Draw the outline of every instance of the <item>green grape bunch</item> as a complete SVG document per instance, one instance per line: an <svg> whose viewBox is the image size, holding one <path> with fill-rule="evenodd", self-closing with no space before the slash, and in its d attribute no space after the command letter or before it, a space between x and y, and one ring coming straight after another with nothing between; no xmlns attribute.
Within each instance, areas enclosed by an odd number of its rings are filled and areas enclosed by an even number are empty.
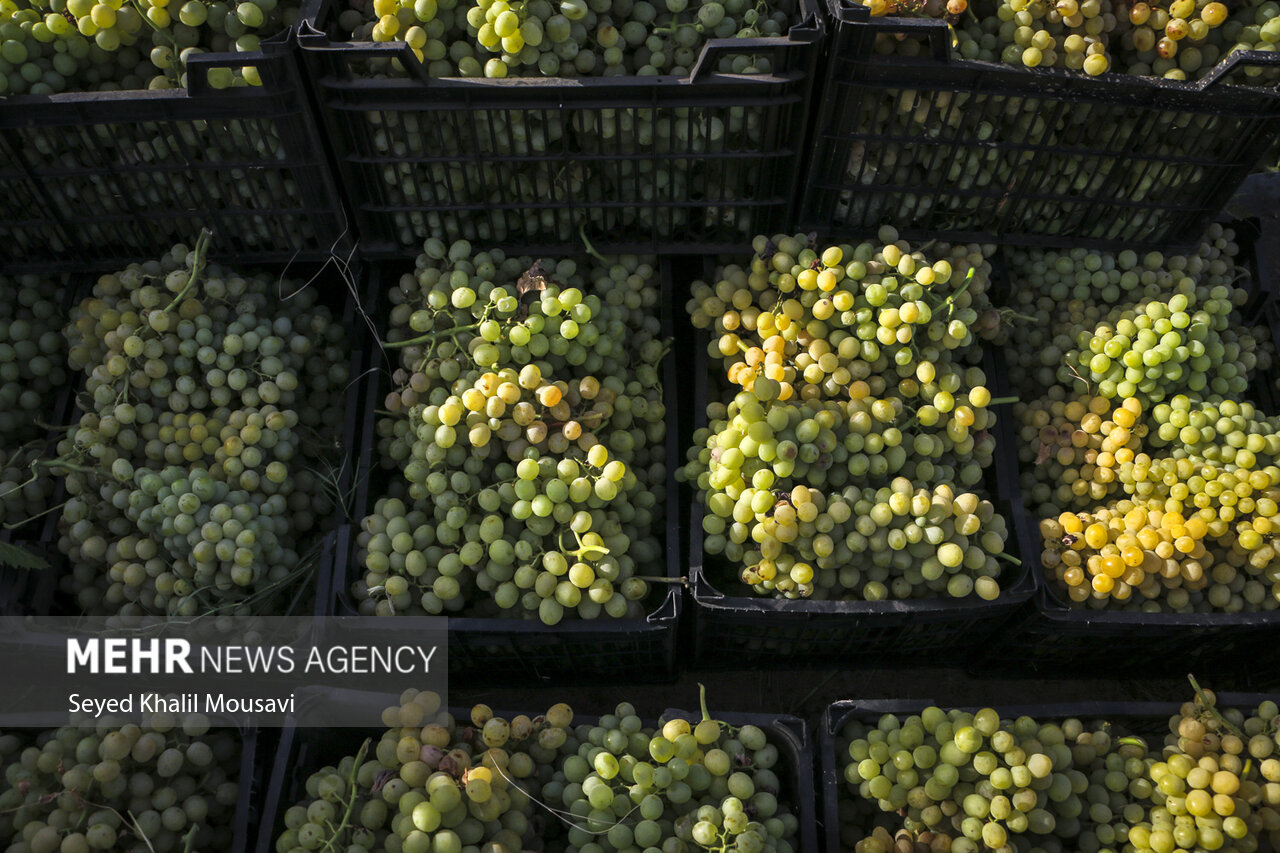
<svg viewBox="0 0 1280 853"><path fill-rule="evenodd" d="M478 848L519 851L539 837L534 800L540 796L543 779L561 746L568 741L573 712L561 702L534 718L520 714L509 721L495 717L487 706L475 705L469 719L457 719L441 708L438 694L408 689L381 717L386 728L377 740L366 740L357 753L314 771L305 782L305 800L286 809L274 848L278 853L292 853L320 849L422 853Z"/></svg>
<svg viewBox="0 0 1280 853"><path fill-rule="evenodd" d="M87 853L105 850L145 850L160 853L230 850L239 790L242 746L240 736L232 731L211 728L203 716L163 714L151 715L140 723L123 725L106 718L76 720L70 725L48 731L11 731L0 734L0 752L6 772L0 787L0 835L13 853Z"/></svg>
<svg viewBox="0 0 1280 853"><path fill-rule="evenodd" d="M280 4L278 0L245 0L238 2L195 0L44 0L6 0L0 7L0 94L55 94L66 91L186 88L186 64L193 55L204 53L258 53L261 39L272 36L296 22L300 10L296 4ZM210 68L209 83L215 88L262 85L257 65L247 63L243 66Z"/></svg>
<svg viewBox="0 0 1280 853"><path fill-rule="evenodd" d="M60 392L69 380L65 363L66 345L61 335L60 304L64 283L42 276L29 275L17 277L0 276L0 352L0 522L9 528L33 521L46 511L55 486L50 478L41 475L39 463L45 456L45 447Z"/></svg>
<svg viewBox="0 0 1280 853"><path fill-rule="evenodd" d="M650 589L643 569L660 564L658 508L665 490L665 407L659 366L666 353L657 316L653 264L631 256L582 269L570 258L554 262L506 256L501 250L474 253L465 240L449 246L429 240L417 274L404 276L393 300L392 335L386 347L401 357L379 426L379 450L386 463L400 468L400 476L363 524L358 544L367 574L352 589L363 610L384 615L422 610L439 614L473 606L555 624L570 613L582 618L638 616Z"/></svg>
<svg viewBox="0 0 1280 853"><path fill-rule="evenodd" d="M782 754L765 729L752 724L736 726L712 718L707 711L704 690L701 719L671 718L646 727L631 703L623 702L593 725L583 724L574 729L575 740L562 745L554 773L541 789L547 805L563 814L568 827L566 851L600 850L610 853L632 849L678 849L750 853L795 851L798 845L799 817L788 801L781 776Z"/></svg>
<svg viewBox="0 0 1280 853"><path fill-rule="evenodd" d="M1280 838L1280 730L1276 702L1267 700L1252 708L1219 708L1217 696L1190 678L1196 694L1170 718L1161 755L1148 763L1145 788L1139 802L1145 813L1132 826L1128 836L1134 850L1143 853L1170 853L1177 850L1251 852Z"/></svg>
<svg viewBox="0 0 1280 853"><path fill-rule="evenodd" d="M510 76L570 77L689 75L708 40L785 35L793 18L764 0L704 0L692 5L686 0L558 0L478 0L473 4L460 4L455 0L375 0L371 3L355 2L338 15L338 31L357 39L404 42L431 76L504 78ZM717 71L735 74L767 74L774 71L770 55L731 52L720 59ZM402 75L406 72L399 60L377 60L369 68L376 73Z"/></svg>
<svg viewBox="0 0 1280 853"><path fill-rule="evenodd" d="M73 563L64 585L85 612L133 618L144 614L182 618L253 601L306 579L305 538L335 509L316 472L334 455L349 369L344 332L312 288L302 288L286 299L276 289L290 285L268 275L244 276L206 261L207 239L203 236L193 250L180 244L162 258L100 277L92 294L73 309L66 330L71 364L87 376L79 401L83 414L58 444L59 458L46 463L64 478L69 498L61 513L59 546Z"/></svg>
<svg viewBox="0 0 1280 853"><path fill-rule="evenodd" d="M738 566L738 578L757 593L788 598L852 598L875 600L939 595L996 597L1007 524L976 491L994 452L992 397L982 370L971 363L979 354L977 339L996 334L1004 318L986 299L988 265L979 246L940 246L932 259L885 228L882 245L812 247L803 236L757 237L751 263L723 267L714 286L695 281L687 307L695 327L713 329L708 355L723 366L734 394L728 403L708 402L709 426L696 431L681 477L694 484L706 507L704 548ZM856 566L861 553L871 553L870 566Z"/></svg>
<svg viewBox="0 0 1280 853"><path fill-rule="evenodd" d="M991 707L972 712L930 706L910 715L883 714L877 722L855 716L842 726L836 746L844 766L840 805L842 841L857 853L885 853L905 849L949 850L958 853L1017 850L1119 852L1131 838L1130 827L1144 816L1139 800L1153 791L1147 772L1150 760L1142 740L1124 736L1108 721L1005 719Z"/></svg>

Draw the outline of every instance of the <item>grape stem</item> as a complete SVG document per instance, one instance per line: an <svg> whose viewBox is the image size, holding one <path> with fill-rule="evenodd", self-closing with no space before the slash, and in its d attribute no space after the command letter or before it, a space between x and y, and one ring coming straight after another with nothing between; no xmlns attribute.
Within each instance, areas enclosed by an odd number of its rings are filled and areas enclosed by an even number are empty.
<svg viewBox="0 0 1280 853"><path fill-rule="evenodd" d="M99 473L95 469L85 466L73 463L64 458L50 460L37 460L32 463L33 470L37 466L51 468L57 468L89 474Z"/></svg>
<svg viewBox="0 0 1280 853"><path fill-rule="evenodd" d="M482 321L478 321L475 323L426 333L417 337L401 341L392 342L382 341L382 346L387 349L393 349L402 348L423 343L431 343L443 336L453 336L460 332L478 329Z"/></svg>
<svg viewBox="0 0 1280 853"><path fill-rule="evenodd" d="M1249 738L1239 729L1232 724L1219 712L1215 706L1208 701L1207 695L1194 676L1189 673L1187 677L1196 695L1197 700L1209 711L1210 715L1216 719L1222 727L1238 737L1243 741L1247 742Z"/></svg>
<svg viewBox="0 0 1280 853"><path fill-rule="evenodd" d="M204 267L205 253L213 233L207 228L203 228L197 240L193 253L194 257L191 272L185 285L174 297L162 313L167 313L175 308L186 296L196 283L199 274Z"/></svg>
<svg viewBox="0 0 1280 853"><path fill-rule="evenodd" d="M949 308L959 296L965 292L975 276L976 268L971 267L968 272L964 281L961 287L943 301L941 305Z"/></svg>
<svg viewBox="0 0 1280 853"><path fill-rule="evenodd" d="M650 583L662 583L666 584L688 586L688 577L684 576L673 578L658 576L638 575L634 575L632 579L641 580Z"/></svg>
<svg viewBox="0 0 1280 853"><path fill-rule="evenodd" d="M610 263L607 259L597 251L589 239L586 234L585 224L580 224L578 231L585 248L586 253L603 263Z"/></svg>
<svg viewBox="0 0 1280 853"><path fill-rule="evenodd" d="M565 548L563 544L562 535L559 541L560 550L565 553L580 558L586 557L590 559L599 559L610 554L609 549L602 545L584 545L578 532L570 528L579 547L577 550L570 550ZM593 554L598 556L591 557Z"/></svg>
<svg viewBox="0 0 1280 853"><path fill-rule="evenodd" d="M349 774L348 783L349 796L346 805L346 809L339 825L334 829L333 833L320 850L325 851L334 851L338 850L333 845L340 835L347 827L351 817L357 797L357 774L359 769L363 764L370 745L370 739L365 739L358 752Z"/></svg>
<svg viewBox="0 0 1280 853"><path fill-rule="evenodd" d="M1022 561L1018 558L1005 552L997 552L994 556L1004 559L1016 566L1022 566Z"/></svg>
<svg viewBox="0 0 1280 853"><path fill-rule="evenodd" d="M12 530L17 529L25 525L50 513L61 510L70 501L67 501L44 510L37 514L15 522L4 523L3 528L7 530Z"/></svg>
<svg viewBox="0 0 1280 853"><path fill-rule="evenodd" d="M184 853L193 853L196 832L200 824L193 824L184 838Z"/></svg>
<svg viewBox="0 0 1280 853"><path fill-rule="evenodd" d="M988 402L987 406L995 405L1010 404L1019 402L1020 398L1015 395L1014 396L1010 396L994 398Z"/></svg>
<svg viewBox="0 0 1280 853"><path fill-rule="evenodd" d="M701 23L695 22L678 22L669 27L656 28L651 31L656 35L668 35L673 34L681 28L693 28L696 32L701 33L705 32L705 28Z"/></svg>

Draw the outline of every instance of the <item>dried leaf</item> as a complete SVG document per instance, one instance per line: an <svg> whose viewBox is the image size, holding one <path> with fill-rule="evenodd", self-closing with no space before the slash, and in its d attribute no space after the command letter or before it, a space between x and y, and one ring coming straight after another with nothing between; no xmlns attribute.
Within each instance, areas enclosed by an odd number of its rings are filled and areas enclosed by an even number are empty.
<svg viewBox="0 0 1280 853"><path fill-rule="evenodd" d="M546 266L542 260L536 260L532 266L521 275L517 282L517 294L521 297L530 292L545 290L550 269Z"/></svg>
<svg viewBox="0 0 1280 853"><path fill-rule="evenodd" d="M516 284L518 298L520 301L518 313L518 318L522 320L527 317L529 305L532 300L525 298L530 294L534 294L533 298L537 299L537 294L545 290L548 283L547 277L551 269L540 259L521 275Z"/></svg>

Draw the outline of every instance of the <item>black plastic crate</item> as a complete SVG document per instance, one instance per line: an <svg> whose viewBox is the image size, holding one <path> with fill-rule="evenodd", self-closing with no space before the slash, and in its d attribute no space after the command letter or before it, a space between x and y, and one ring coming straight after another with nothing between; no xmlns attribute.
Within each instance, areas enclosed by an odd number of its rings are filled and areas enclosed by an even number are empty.
<svg viewBox="0 0 1280 853"><path fill-rule="evenodd" d="M987 644L983 656L968 668L976 672L998 671L1009 677L1095 676L1112 677L1175 677L1191 669L1215 672L1226 685L1247 687L1280 685L1280 609L1255 613L1151 613L1082 607L1069 604L1063 592L1047 579L1040 557L1044 549L1036 517L1025 507L1019 479L1019 462L1016 452L1001 474L1001 492L1012 502L1012 531L1033 588L1027 607ZM1269 294L1268 258L1275 250L1264 231L1252 240L1256 275L1253 286L1258 292L1256 322L1270 325L1274 337L1279 330L1280 314ZM1255 374L1249 392L1266 415L1274 402L1276 365L1271 371ZM1007 349L996 360L997 375L1007 379ZM1017 434L1011 411L1008 416L1010 449Z"/></svg>
<svg viewBox="0 0 1280 853"><path fill-rule="evenodd" d="M796 0L791 32L784 37L709 40L689 77L431 78L404 43L337 43L334 0L313 0L305 9L298 37L363 252L372 257L392 257L420 244L425 235L501 244L512 252L537 253L578 245L581 227L599 250L614 252L695 252L745 245L754 235L789 223L805 154L806 132L824 26L816 0ZM714 73L719 56L743 52L770 57L774 70L768 75L727 75ZM374 79L359 69L370 60L395 58L409 71L407 77ZM641 123L670 130L671 144L657 146L642 139ZM735 122L749 122L750 132L731 132Z"/></svg>
<svg viewBox="0 0 1280 853"><path fill-rule="evenodd" d="M551 628L533 620L447 615L449 677L458 683L483 684L593 683L603 680L615 682L657 682L674 680L677 671L676 634L682 603L679 518L674 473L678 456L676 428L669 426L666 433L667 491L664 526L664 562L645 574L665 576L671 583L652 583L648 614L642 619L612 619L605 616L590 621L568 617ZM357 526L400 473L380 466L376 457L376 413L388 391L393 357L382 352L374 341L367 357L368 369L359 383L353 383L348 410L360 412L360 442L359 477L353 516ZM351 591L352 583L363 574L363 566L356 560L358 527L345 525L339 532L329 613L339 617L357 617L360 611ZM373 618L387 637L401 637L408 643L419 637L427 624L436 625L446 617L415 614L390 617L362 617L365 628ZM661 368L668 421L677 418L677 386L675 358L667 356ZM384 303L386 271L377 271L371 291L375 300L366 306L378 329L384 328L387 310ZM665 260L660 266L663 294L659 305L670 306L670 270ZM663 316L664 332L670 334L670 317Z"/></svg>
<svg viewBox="0 0 1280 853"><path fill-rule="evenodd" d="M0 268L45 272L51 269L96 269L152 252L198 233L204 225L214 230L226 255L253 262L327 258L348 236L342 204L317 122L309 105L289 33L264 43L261 53L205 54L192 57L188 65L190 89L10 96L0 100L0 220L5 222L7 238L0 252ZM256 66L263 85L214 90L207 83L211 68Z"/></svg>
<svg viewBox="0 0 1280 853"><path fill-rule="evenodd" d="M1239 87L1221 79L1238 66L1278 64L1276 54L1254 51L1233 53L1202 81L1193 83L1109 73L1093 78L1063 69L1028 69L952 57L950 27L941 19L869 18L869 10L852 0L828 0L833 22L828 63L799 216L801 229L841 233L873 232L882 223L897 225L908 239L921 235L1027 244L1071 244L1104 248L1162 248L1191 244L1280 137L1280 90ZM924 39L929 43L919 58L874 55L873 38L882 32Z"/></svg>
<svg viewBox="0 0 1280 853"><path fill-rule="evenodd" d="M305 797L305 783L310 773L356 752L367 737L378 738L382 730L376 727L365 729L325 729L288 726L283 731L271 770L270 785L264 801L255 853L274 853L275 836L283 828L284 811ZM793 716L758 713L713 712L713 717L736 726L752 724L764 730L778 748L780 759L775 771L785 787L778 800L793 804L800 824L798 853L818 853L817 808L814 786L814 748L804 721ZM324 702L348 708L369 709L372 718L376 718L382 708L399 702L399 696L339 689L325 692ZM700 719L699 715L680 710L667 709L664 718ZM540 713L542 709L527 708L516 712L498 710L495 714L509 719L514 713ZM598 719L598 715L575 713L574 725ZM469 709L449 708L456 719L469 719ZM572 690L563 698L573 700Z"/></svg>
<svg viewBox="0 0 1280 853"><path fill-rule="evenodd" d="M841 804L852 804L843 775L843 764L848 747L841 730L851 721L859 721L873 729L884 714L914 715L935 702L925 699L858 700L836 701L823 712L819 733L820 767L824 850L828 853L852 849L857 840L842 837ZM1081 701L1067 704L1029 704L995 708L1004 720L1026 715L1040 721L1076 718L1087 723L1094 720L1115 723L1125 732L1145 736L1154 748L1168 732L1169 719L1179 712L1179 704L1164 702L1127 702ZM1218 707L1254 708L1268 696L1218 693ZM855 819L858 829L872 830L871 818L881 813L869 802L869 810L856 816L869 822L865 824Z"/></svg>
<svg viewBox="0 0 1280 853"><path fill-rule="evenodd" d="M693 602L690 638L696 665L713 669L734 669L764 661L769 666L808 666L899 663L917 665L925 658L938 667L965 662L1030 601L1033 583L1025 565L1006 564L1000 576L1001 593L996 601L985 601L976 597L871 601L782 600L755 595L737 581L724 558L704 553L702 520L705 506L688 488L690 589ZM1007 481L1016 481L1016 455L1008 406L997 405L995 472L989 471L984 487L1010 525L1007 551L1018 558ZM708 332L693 334L693 427L707 426L706 405L713 389L724 387L724 381L707 355ZM1000 394L1000 380L989 352L982 364L994 397Z"/></svg>
<svg viewBox="0 0 1280 853"><path fill-rule="evenodd" d="M76 601L61 586L62 579L72 571L70 562L58 547L60 514L51 511L24 537L28 547L48 560L50 568L39 570L6 569L0 573L0 613L14 617L74 617L82 613ZM360 268L334 262L265 266L279 275L320 289L322 303L329 306L336 321L344 325L351 343L349 366L352 386L356 384L363 370L365 324L359 304ZM292 616L317 618L327 615L327 592L331 585L332 553L350 507L338 505L329 519L320 521L320 552L315 559L316 572L313 581L296 589ZM334 477L337 493L350 496L354 491L352 461L357 451L359 412L350 408L345 414L342 439L346 456ZM82 414L76 399L84 387L83 375L75 373L59 412L59 424L77 424ZM56 652L62 647L62 636L36 631L23 631L19 637L0 638L0 646L23 642L46 646ZM218 250L217 238L209 262L242 273L255 272L265 267ZM67 307L88 296L97 278L90 274L75 274L71 279ZM129 261L103 262L101 270L122 269ZM65 497L65 488L59 477L54 505Z"/></svg>

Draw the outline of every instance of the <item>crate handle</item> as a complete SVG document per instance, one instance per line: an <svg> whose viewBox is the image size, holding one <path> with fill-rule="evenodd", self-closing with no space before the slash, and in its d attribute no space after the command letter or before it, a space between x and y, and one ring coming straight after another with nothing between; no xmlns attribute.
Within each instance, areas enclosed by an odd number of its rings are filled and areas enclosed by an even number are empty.
<svg viewBox="0 0 1280 853"><path fill-rule="evenodd" d="M851 32L854 38L858 39L856 56L864 57L870 49L869 35L883 33L925 37L928 41L933 60L947 62L951 57L951 32L949 26L941 19L889 16L871 17L870 8L852 0L828 0L832 15L838 23L857 25L839 28Z"/></svg>
<svg viewBox="0 0 1280 853"><path fill-rule="evenodd" d="M1280 66L1280 53L1272 51L1250 50L1234 51L1221 61L1204 77L1197 84L1198 90L1205 90L1215 85L1220 80L1239 67L1275 67Z"/></svg>
<svg viewBox="0 0 1280 853"><path fill-rule="evenodd" d="M722 55L749 53L778 53L793 47L814 44L820 40L822 32L812 13L791 27L786 36L740 38L716 38L708 39L688 76L688 80L698 80L716 71L718 60Z"/></svg>
<svg viewBox="0 0 1280 853"><path fill-rule="evenodd" d="M193 97L231 94L241 87L218 89L209 85L208 76L210 70L220 68L238 69L247 66L257 67L264 86L251 88L266 88L277 80L281 61L280 52L288 48L286 42L275 42L270 45L265 41L261 44L269 49L250 53L202 53L191 55L186 64L188 94Z"/></svg>
<svg viewBox="0 0 1280 853"><path fill-rule="evenodd" d="M303 21L298 30L298 43L305 51L337 53L343 60L343 70L349 77L351 60L391 59L398 60L407 73L424 84L431 85L431 79L424 64L420 61L409 46L404 41L380 42L350 42L335 44L330 41L325 33L317 29L308 21Z"/></svg>

